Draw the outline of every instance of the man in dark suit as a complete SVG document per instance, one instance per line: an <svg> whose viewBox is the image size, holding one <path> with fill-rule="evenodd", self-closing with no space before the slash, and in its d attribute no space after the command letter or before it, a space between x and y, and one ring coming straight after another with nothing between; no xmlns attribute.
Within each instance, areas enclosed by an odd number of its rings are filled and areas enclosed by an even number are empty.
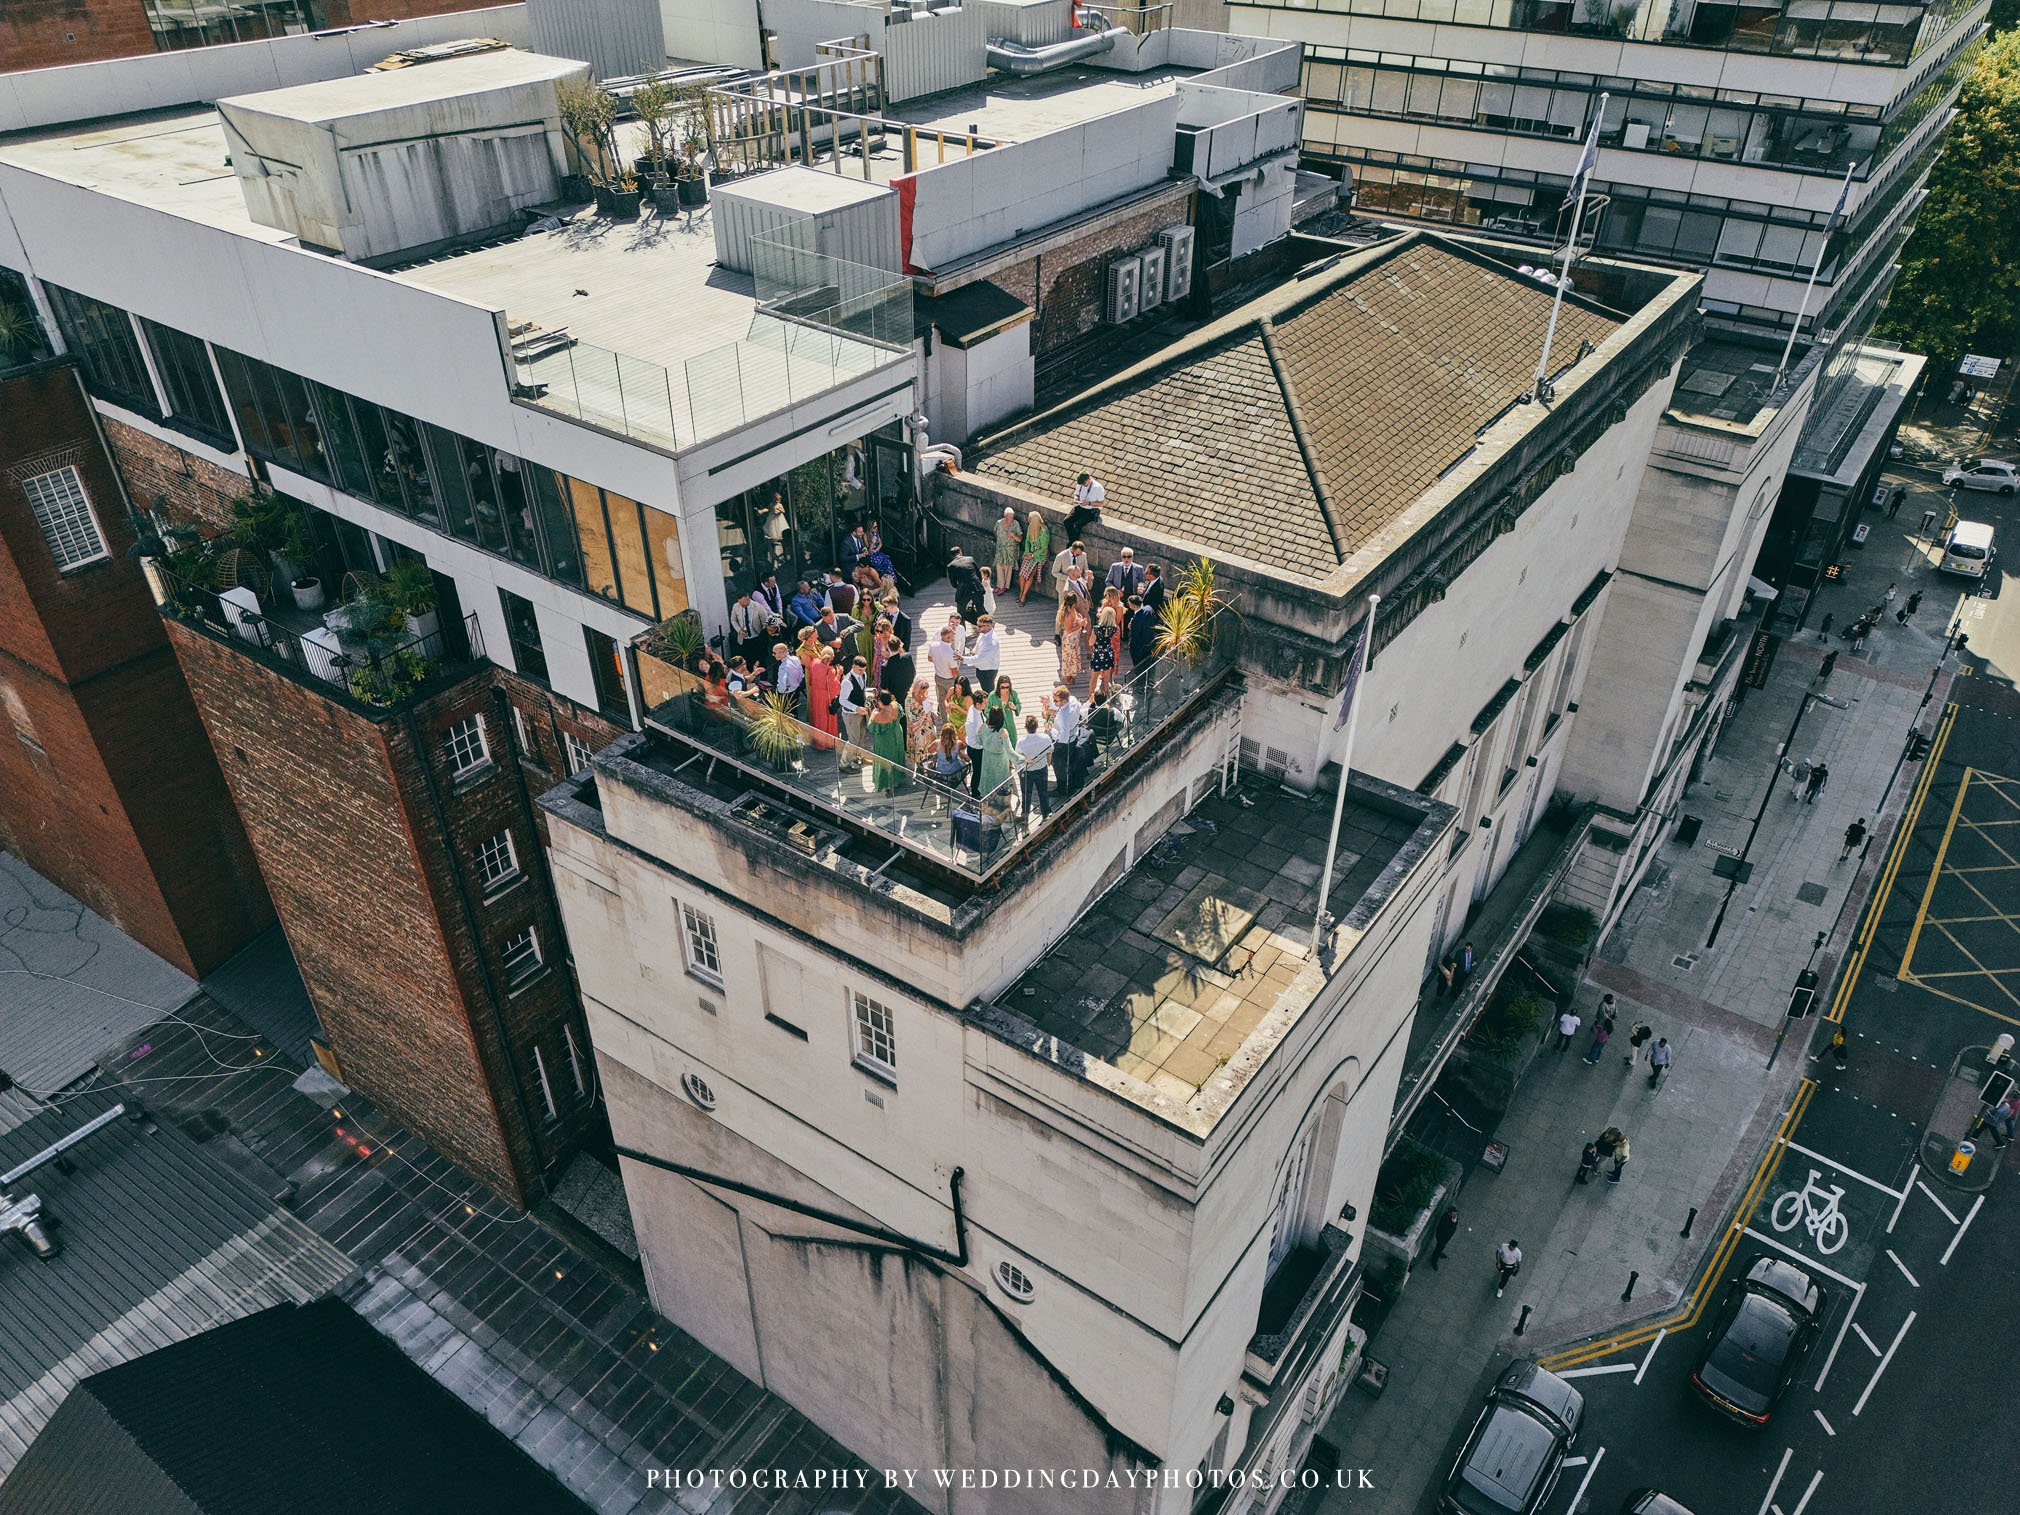
<svg viewBox="0 0 2020 1515"><path fill-rule="evenodd" d="M976 560L963 549L956 547L947 567L947 576L954 593L958 612L963 622L971 625L982 615L984 592L983 582Z"/></svg>
<svg viewBox="0 0 2020 1515"><path fill-rule="evenodd" d="M1166 588L1161 577L1161 568L1153 563L1145 569L1143 586L1139 592L1145 604L1156 615L1161 615L1167 596Z"/></svg>
<svg viewBox="0 0 2020 1515"><path fill-rule="evenodd" d="M776 575L768 572L753 592L753 598L768 619L784 620L786 615L786 599L778 583Z"/></svg>
<svg viewBox="0 0 2020 1515"><path fill-rule="evenodd" d="M1138 597L1131 597L1128 603L1127 643L1130 656L1132 674L1153 660L1158 624L1156 613Z"/></svg>
<svg viewBox="0 0 2020 1515"><path fill-rule="evenodd" d="M1143 570L1134 562L1133 549L1124 547L1106 575L1106 585L1120 590L1125 600L1140 594L1144 581Z"/></svg>

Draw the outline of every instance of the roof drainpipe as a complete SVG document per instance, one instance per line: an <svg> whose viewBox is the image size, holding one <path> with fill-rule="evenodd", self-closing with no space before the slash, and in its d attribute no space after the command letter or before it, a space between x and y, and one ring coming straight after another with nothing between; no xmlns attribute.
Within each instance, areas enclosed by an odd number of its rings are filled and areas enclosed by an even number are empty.
<svg viewBox="0 0 2020 1515"><path fill-rule="evenodd" d="M1347 537L1308 437L1294 389L1290 382L1275 341L1272 321L1265 316L1257 322L1262 344L1271 366L1321 514L1338 560L1345 562Z"/></svg>
<svg viewBox="0 0 2020 1515"><path fill-rule="evenodd" d="M1100 23L1096 29L1075 28L1072 35L1060 41L1033 47L1005 39L989 38L984 53L988 66L1019 77L1028 77L1042 74L1114 49L1117 27L1109 25L1106 19L1091 11L1080 15Z"/></svg>

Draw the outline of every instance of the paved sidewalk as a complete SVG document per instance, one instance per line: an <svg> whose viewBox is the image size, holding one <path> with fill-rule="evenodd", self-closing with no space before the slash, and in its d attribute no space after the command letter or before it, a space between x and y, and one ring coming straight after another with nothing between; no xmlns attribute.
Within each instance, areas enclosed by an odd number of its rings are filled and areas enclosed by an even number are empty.
<svg viewBox="0 0 2020 1515"><path fill-rule="evenodd" d="M1458 1200L1463 1223L1440 1270L1419 1266L1369 1348L1392 1372L1381 1399L1350 1396L1327 1429L1347 1468L1368 1468L1379 1492L1327 1500L1318 1509L1412 1511L1443 1468L1450 1438L1472 1415L1496 1350L1523 1356L1662 1309L1682 1296L1802 1074L1812 1020L1800 1022L1771 1068L1767 1065L1795 977L1821 931L1827 939L1814 964L1826 985L1883 854L1893 820L1878 826L1880 801L1940 648L1952 597L1932 581L1902 522L1875 519L1871 542L1822 600L1841 626L1881 598L1889 581L1926 590L1918 625L1899 628L1889 616L1860 659L1811 632L1782 645L1764 689L1749 691L1682 808L1704 822L1695 846L1667 845L1590 968L1576 1002L1587 1023L1572 1051L1541 1050L1494 1135L1511 1147L1505 1171L1473 1170ZM1713 871L1720 852L1740 850L1801 697L1812 689L1827 644L1840 654L1824 692L1847 706L1812 705L1793 745L1830 766L1831 782L1813 804L1796 801L1779 775L1748 857L1754 871L1734 893L1715 944L1706 941L1728 884ZM1573 1182L1580 1147L1609 1124L1628 1132L1632 1156L1620 1184ZM1627 1029L1644 1019L1676 1049L1673 1069L1660 1091L1625 1063ZM1596 1067L1582 1062L1593 1007L1609 989L1619 999L1619 1032ZM1493 1247L1512 1236L1524 1249L1524 1270L1501 1299L1494 1292ZM1840 862L1844 829L1857 816L1876 831L1868 847ZM1895 813L1917 769L1905 768L1889 809ZM1531 1310L1522 1338L1512 1336L1525 1306ZM1689 1238L1681 1234L1691 1208L1699 1210Z"/></svg>

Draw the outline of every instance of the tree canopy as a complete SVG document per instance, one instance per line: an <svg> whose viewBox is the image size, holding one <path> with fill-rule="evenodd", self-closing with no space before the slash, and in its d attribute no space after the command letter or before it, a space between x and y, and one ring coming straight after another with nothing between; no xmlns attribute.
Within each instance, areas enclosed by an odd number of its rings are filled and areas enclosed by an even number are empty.
<svg viewBox="0 0 2020 1515"><path fill-rule="evenodd" d="M1967 351L2010 356L2020 338L2020 29L1996 35L1981 54L1959 97L1959 112L1928 182L1928 196L1903 257L1903 269L1880 325L1880 336L1930 356L1934 372L1946 372Z"/></svg>

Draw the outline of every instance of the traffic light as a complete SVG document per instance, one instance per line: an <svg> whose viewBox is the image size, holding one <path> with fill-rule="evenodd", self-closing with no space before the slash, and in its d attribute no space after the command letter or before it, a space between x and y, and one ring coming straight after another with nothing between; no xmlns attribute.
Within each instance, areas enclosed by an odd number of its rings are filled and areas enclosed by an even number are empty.
<svg viewBox="0 0 2020 1515"><path fill-rule="evenodd" d="M1919 762L1926 758L1932 746L1931 738L1918 731L1911 731L1907 737L1906 760L1910 762Z"/></svg>
<svg viewBox="0 0 2020 1515"><path fill-rule="evenodd" d="M1988 1107L2000 1104L2010 1096L2014 1089L2015 1081L2011 1073L2002 1067L1989 1074L1981 1088L1978 1098L1981 1105Z"/></svg>
<svg viewBox="0 0 2020 1515"><path fill-rule="evenodd" d="M1811 1013L1814 1005L1819 977L1814 970L1806 968L1800 971L1787 1008L1787 1017L1792 1019L1805 1017Z"/></svg>

